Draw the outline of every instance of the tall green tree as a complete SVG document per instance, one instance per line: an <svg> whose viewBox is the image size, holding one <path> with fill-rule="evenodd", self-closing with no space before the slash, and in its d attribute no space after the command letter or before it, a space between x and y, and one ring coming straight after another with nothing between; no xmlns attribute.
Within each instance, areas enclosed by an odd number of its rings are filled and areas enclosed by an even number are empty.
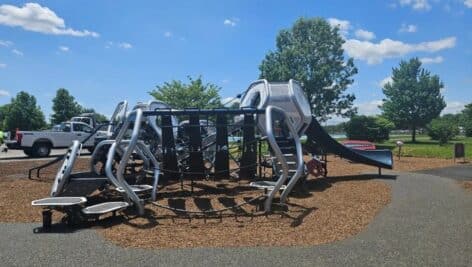
<svg viewBox="0 0 472 267"><path fill-rule="evenodd" d="M207 109L221 107L221 100L219 93L220 87L211 83L204 83L200 75L196 80L188 76L189 83L185 83L178 80L174 80L170 82L166 82L162 85L158 85L155 90L149 92L153 97L166 103L175 108L209 108Z"/></svg>
<svg viewBox="0 0 472 267"><path fill-rule="evenodd" d="M290 29L284 29L280 31L276 39L276 50L268 53L259 67L260 71L260 78L264 78L270 81L287 81L291 79L297 80L303 84L304 91L312 109L312 113L322 121L329 119L332 114L344 117L350 117L356 113L356 108L353 107L354 95L345 93L346 89L355 81L351 78L357 73L357 69L354 65L352 58L345 59L342 46L345 41L340 34L338 27L331 27L324 18L299 18Z"/></svg>
<svg viewBox="0 0 472 267"><path fill-rule="evenodd" d="M8 105L8 109L4 121L4 125L6 129L13 132L17 128L24 130L38 130L44 128L46 124L44 115L40 108L37 104L35 97L23 91L21 91L12 99L10 104Z"/></svg>
<svg viewBox="0 0 472 267"><path fill-rule="evenodd" d="M4 127L4 122L10 106L10 104L7 104L0 106L0 129L1 131Z"/></svg>
<svg viewBox="0 0 472 267"><path fill-rule="evenodd" d="M71 118L80 114L83 108L76 102L74 97L70 94L68 90L63 88L57 90L55 98L53 100L53 105L52 107L53 113L51 116L51 124L57 124L71 119Z"/></svg>
<svg viewBox="0 0 472 267"><path fill-rule="evenodd" d="M460 115L461 116L460 123L463 126L465 135L468 137L472 137L472 103L466 104Z"/></svg>
<svg viewBox="0 0 472 267"><path fill-rule="evenodd" d="M417 58L413 58L408 61L401 61L399 67L393 68L392 75L392 82L386 84L383 89L384 96L383 103L380 107L384 116L394 123L398 128L407 128L412 130L412 141L416 143L416 135L417 129L424 126L439 116L441 112L446 106L444 99L440 91L444 86L438 75L433 75L427 70L421 67L421 61Z"/></svg>

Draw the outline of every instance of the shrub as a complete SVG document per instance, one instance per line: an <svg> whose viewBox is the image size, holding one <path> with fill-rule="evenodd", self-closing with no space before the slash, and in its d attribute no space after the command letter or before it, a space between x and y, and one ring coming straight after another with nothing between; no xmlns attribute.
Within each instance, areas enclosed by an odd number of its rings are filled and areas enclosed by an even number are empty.
<svg viewBox="0 0 472 267"><path fill-rule="evenodd" d="M393 124L389 121L383 117L363 116L353 116L351 120L345 123L345 128L346 134L349 139L358 140L367 140L373 142L381 142L389 139L389 133L392 128L393 130Z"/></svg>
<svg viewBox="0 0 472 267"><path fill-rule="evenodd" d="M449 120L446 118L436 118L438 119L433 119L430 124L429 123L427 127L428 131L428 135L434 140L438 140L440 144L445 144L457 135L459 134L459 128L457 124L453 121Z"/></svg>

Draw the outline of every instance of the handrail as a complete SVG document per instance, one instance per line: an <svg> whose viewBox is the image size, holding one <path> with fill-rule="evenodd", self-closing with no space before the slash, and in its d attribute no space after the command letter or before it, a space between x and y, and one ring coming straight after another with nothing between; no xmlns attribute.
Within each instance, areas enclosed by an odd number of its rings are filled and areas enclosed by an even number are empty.
<svg viewBox="0 0 472 267"><path fill-rule="evenodd" d="M110 124L108 127L107 132L107 136L110 137L114 131L113 127L115 118L121 113L123 113L121 118L122 118L123 121L125 119L128 105L128 103L125 99L124 101L119 102L116 107L115 110L110 119Z"/></svg>
<svg viewBox="0 0 472 267"><path fill-rule="evenodd" d="M285 182L288 177L288 166L287 162L284 157L282 152L276 141L273 130L272 121L272 114L274 110L278 111L282 111L282 113L286 117L285 113L282 109L272 106L268 106L265 113L266 117L266 133L267 139L273 150L277 158L282 166L282 174L277 181L273 189L269 193L268 197L265 201L264 207L266 212L270 212L273 199L275 195L280 189Z"/></svg>
<svg viewBox="0 0 472 267"><path fill-rule="evenodd" d="M152 196L151 194L152 201L156 201L157 197L157 190L160 173L160 164L152 153L146 145L141 141L140 140L137 144L137 150L140 150L146 158L150 159L150 160L154 166L154 179L153 183Z"/></svg>
<svg viewBox="0 0 472 267"><path fill-rule="evenodd" d="M288 117L284 110L278 107L274 106L268 106L266 110L266 119L267 139L269 142L276 155L277 159L281 162L283 174L281 176L277 181L276 184L266 200L265 205L265 210L270 211L272 202L275 195L277 193L288 178L288 165L277 143L273 134L272 118L272 114L274 111L278 112L284 116L284 121L288 128L290 133L294 139L297 155L297 169L294 175L291 177L289 182L284 190L281 195L280 202L283 203L285 202L288 195L291 191L301 176L303 172L303 158L301 142L296 130L290 122Z"/></svg>
<svg viewBox="0 0 472 267"><path fill-rule="evenodd" d="M123 126L117 136L115 144L120 144L129 126L130 122L134 116L134 123L132 132L130 140L128 145L125 149L118 167L117 172L116 170L118 180L123 186L126 193L137 206L139 215L144 215L144 208L143 204L141 200L134 191L130 188L129 184L125 181L124 176L125 169L129 159L136 146L138 139L141 126L143 111L140 109L136 109L130 113ZM107 163L113 160L113 157L107 159ZM111 155L114 156L114 153Z"/></svg>
<svg viewBox="0 0 472 267"><path fill-rule="evenodd" d="M303 148L301 142L300 137L294 126L290 123L287 123L287 125L292 136L293 136L296 148L296 156L298 165L295 173L290 179L286 187L283 191L280 198L280 203L284 203L287 199L288 195L296 184L304 172L304 171ZM284 111L285 118L287 122L288 122L288 116L287 116Z"/></svg>

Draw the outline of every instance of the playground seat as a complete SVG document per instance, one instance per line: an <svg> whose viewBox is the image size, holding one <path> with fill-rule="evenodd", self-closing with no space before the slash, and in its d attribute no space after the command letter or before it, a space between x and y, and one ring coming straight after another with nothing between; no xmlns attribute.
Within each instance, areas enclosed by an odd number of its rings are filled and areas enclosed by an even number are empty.
<svg viewBox="0 0 472 267"><path fill-rule="evenodd" d="M104 214L110 212L112 212L126 208L131 205L129 203L125 202L118 201L116 202L106 202L90 206L83 209L82 210L83 213L89 215L97 215Z"/></svg>
<svg viewBox="0 0 472 267"><path fill-rule="evenodd" d="M32 206L50 206L48 207L57 206L70 206L83 204L87 202L87 199L84 197L47 197L49 198L45 198L37 200L32 201Z"/></svg>

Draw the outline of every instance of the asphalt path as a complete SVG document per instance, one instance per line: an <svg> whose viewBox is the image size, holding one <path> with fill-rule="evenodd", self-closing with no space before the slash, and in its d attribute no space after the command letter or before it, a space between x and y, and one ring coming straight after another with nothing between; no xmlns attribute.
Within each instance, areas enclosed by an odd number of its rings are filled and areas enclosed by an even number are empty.
<svg viewBox="0 0 472 267"><path fill-rule="evenodd" d="M106 241L92 229L82 230L70 233L32 233L39 224L0 224L0 256L1 264L7 266L125 266L304 266L472 266L472 193L462 188L456 180L420 173L400 173L388 172L397 178L384 180L392 186L392 202L383 209L366 229L356 236L340 241L323 245L300 247L278 247L276 243L271 247L237 248L151 249L120 248Z"/></svg>

